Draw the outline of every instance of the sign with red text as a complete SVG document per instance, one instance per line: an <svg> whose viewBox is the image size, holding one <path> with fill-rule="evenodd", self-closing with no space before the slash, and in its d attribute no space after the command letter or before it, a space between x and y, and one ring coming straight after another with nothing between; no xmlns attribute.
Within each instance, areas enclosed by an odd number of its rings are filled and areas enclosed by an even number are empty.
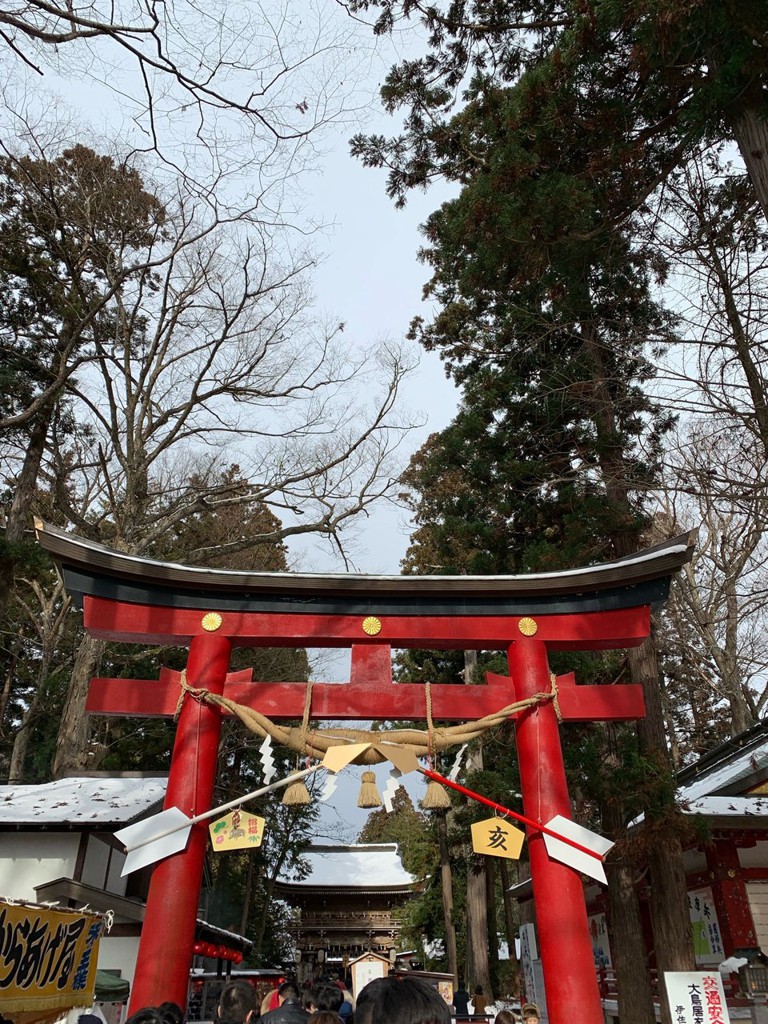
<svg viewBox="0 0 768 1024"><path fill-rule="evenodd" d="M730 1024L721 977L718 971L709 972L664 972L664 978L673 1024Z"/></svg>
<svg viewBox="0 0 768 1024"><path fill-rule="evenodd" d="M239 810L235 810L211 824L209 830L214 851L221 852L236 849L254 848L260 846L262 842L265 823L265 818Z"/></svg>

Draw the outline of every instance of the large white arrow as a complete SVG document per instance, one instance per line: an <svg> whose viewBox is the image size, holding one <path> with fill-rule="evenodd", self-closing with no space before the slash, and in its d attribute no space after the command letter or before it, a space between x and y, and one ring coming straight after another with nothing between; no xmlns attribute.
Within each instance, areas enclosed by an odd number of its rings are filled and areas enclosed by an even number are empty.
<svg viewBox="0 0 768 1024"><path fill-rule="evenodd" d="M607 885L603 864L603 859L614 843L559 814L545 824L535 821L497 803L429 769L419 767L418 771L424 776L467 796L542 833L549 857L559 861Z"/></svg>
<svg viewBox="0 0 768 1024"><path fill-rule="evenodd" d="M123 876L185 849L193 825L225 812L257 797L301 779L326 766L322 762L310 767L193 817L187 815L177 807L170 807L159 813L116 832L115 836L125 847L127 855L121 874Z"/></svg>

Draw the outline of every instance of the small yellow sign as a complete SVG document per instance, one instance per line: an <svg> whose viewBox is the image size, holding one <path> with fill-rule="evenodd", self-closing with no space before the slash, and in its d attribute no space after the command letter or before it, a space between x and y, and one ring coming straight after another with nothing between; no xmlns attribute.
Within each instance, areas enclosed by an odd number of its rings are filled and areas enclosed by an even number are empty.
<svg viewBox="0 0 768 1024"><path fill-rule="evenodd" d="M471 828L473 849L476 853L512 859L519 859L525 838L525 833L512 825L506 819L495 817L472 824Z"/></svg>
<svg viewBox="0 0 768 1024"><path fill-rule="evenodd" d="M259 847L262 843L265 821L262 817L238 810L234 810L225 816L213 822L209 827L212 845L215 852L221 852L236 849L243 849Z"/></svg>

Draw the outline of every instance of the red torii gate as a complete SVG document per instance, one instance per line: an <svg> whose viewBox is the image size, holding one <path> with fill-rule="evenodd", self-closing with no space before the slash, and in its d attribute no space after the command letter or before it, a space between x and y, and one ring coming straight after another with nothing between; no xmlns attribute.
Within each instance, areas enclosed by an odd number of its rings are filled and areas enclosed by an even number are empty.
<svg viewBox="0 0 768 1024"><path fill-rule="evenodd" d="M432 714L436 719L471 720L550 688L549 650L596 650L637 646L649 635L651 607L665 600L671 575L691 558L695 534L687 534L615 562L576 570L519 577L362 576L228 572L150 561L110 550L37 522L38 540L61 566L67 588L83 609L85 629L102 640L188 646L187 685L227 696L274 718L300 718L305 700L305 683L253 683L248 672L228 673L232 646L351 647L352 666L349 684L313 684L313 719L424 719L424 686L392 682L390 648L506 649L511 677L491 677L485 686L432 685ZM577 871L548 857L540 831L529 830L529 853L549 1016L554 1024L601 1024L603 1019L581 880ZM207 833L204 822L193 827L187 848L154 866L131 998L131 1011L169 999L185 1007ZM571 817L555 707L548 701L515 716L524 815L543 824L558 814ZM211 808L221 723L220 709L187 699L179 717L165 804L193 817ZM94 715L173 716L179 696L179 673L164 670L159 681L92 679L87 708ZM645 714L640 685L578 686L569 674L558 678L560 718L567 721L629 720Z"/></svg>

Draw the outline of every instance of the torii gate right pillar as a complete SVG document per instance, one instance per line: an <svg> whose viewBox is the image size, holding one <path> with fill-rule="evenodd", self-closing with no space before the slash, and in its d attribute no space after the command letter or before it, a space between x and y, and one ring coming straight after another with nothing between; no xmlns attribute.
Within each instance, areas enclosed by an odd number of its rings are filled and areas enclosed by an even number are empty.
<svg viewBox="0 0 768 1024"><path fill-rule="evenodd" d="M576 1020L598 1024L604 1017L595 978L594 956L589 932L584 892L580 876L574 869L549 857L541 832L528 829L528 844L542 964L545 979L548 1016L553 1021ZM527 816L543 824L558 814L571 819L571 810L555 708L552 701L536 706L519 715L515 724L523 805ZM514 683L516 700L549 690L550 676L546 645L540 640L523 636L508 648L509 671Z"/></svg>

